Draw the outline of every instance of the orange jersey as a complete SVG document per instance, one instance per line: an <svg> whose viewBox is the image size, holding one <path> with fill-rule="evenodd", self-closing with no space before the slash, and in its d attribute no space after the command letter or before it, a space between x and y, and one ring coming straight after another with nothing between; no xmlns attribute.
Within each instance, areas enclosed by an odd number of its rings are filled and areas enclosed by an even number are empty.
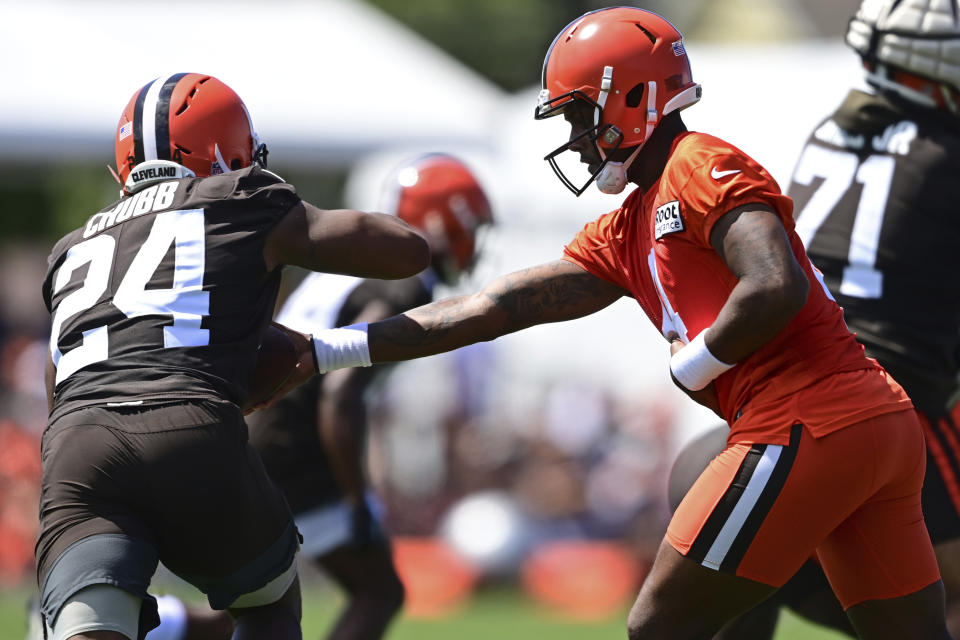
<svg viewBox="0 0 960 640"><path fill-rule="evenodd" d="M794 230L791 199L781 193L776 181L757 162L730 144L707 134L688 132L677 137L660 179L645 193L638 189L631 193L620 208L588 224L565 249L563 258L629 291L664 335L673 330L687 342L712 324L738 280L710 245L710 233L718 219L739 206L757 202L771 207L781 219L796 258L812 284L805 306L777 336L714 381L722 411L731 423L731 440L787 444L791 425L801 421L816 435L822 435L861 419L912 406L905 394L864 351L844 324L843 313L820 280ZM825 385L823 402L819 393L797 394L836 373L876 368L867 385L848 388L837 382Z"/></svg>

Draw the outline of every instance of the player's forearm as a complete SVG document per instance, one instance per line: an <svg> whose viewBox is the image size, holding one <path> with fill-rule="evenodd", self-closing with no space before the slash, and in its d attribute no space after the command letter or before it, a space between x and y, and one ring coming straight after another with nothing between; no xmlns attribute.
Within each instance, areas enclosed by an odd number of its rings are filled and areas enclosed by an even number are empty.
<svg viewBox="0 0 960 640"><path fill-rule="evenodd" d="M536 325L570 320L591 314L611 304L627 292L592 275L580 267L563 260L557 260L496 278L478 293L434 302L369 326L370 355L373 362L385 362L410 359L452 350L474 343L489 340Z"/></svg>
<svg viewBox="0 0 960 640"><path fill-rule="evenodd" d="M741 362L783 330L805 304L809 288L805 278L790 277L786 282L757 281L742 279L733 290L711 327L707 346L719 360L729 363Z"/></svg>
<svg viewBox="0 0 960 640"><path fill-rule="evenodd" d="M508 315L502 310L497 308L493 301L481 293L455 297L441 300L369 325L368 336L371 360L375 363L407 360L450 351L477 342L490 340L516 329L509 329Z"/></svg>
<svg viewBox="0 0 960 640"><path fill-rule="evenodd" d="M570 320L594 313L627 294L625 290L592 275L580 267L563 260L557 260L500 277L475 294L445 299L369 325L331 330L315 334L319 371L326 371L345 367L413 359L453 350L476 342L485 341L535 325Z"/></svg>

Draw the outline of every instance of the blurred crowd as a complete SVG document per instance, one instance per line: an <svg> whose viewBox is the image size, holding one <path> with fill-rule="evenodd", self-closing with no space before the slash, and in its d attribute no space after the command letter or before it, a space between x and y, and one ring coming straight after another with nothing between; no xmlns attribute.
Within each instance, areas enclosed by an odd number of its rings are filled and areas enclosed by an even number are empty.
<svg viewBox="0 0 960 640"><path fill-rule="evenodd" d="M0 257L0 356L0 585L17 584L33 575L33 548L36 537L41 468L40 459L40 438L46 422L47 413L43 374L47 352L48 318L41 299L39 284L42 280L45 267L46 248L19 245L5 248Z"/></svg>

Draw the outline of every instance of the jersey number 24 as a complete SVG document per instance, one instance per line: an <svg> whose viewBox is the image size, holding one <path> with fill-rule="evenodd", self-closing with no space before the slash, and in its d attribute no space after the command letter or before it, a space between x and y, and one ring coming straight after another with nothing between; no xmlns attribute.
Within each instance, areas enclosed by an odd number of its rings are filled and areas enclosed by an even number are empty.
<svg viewBox="0 0 960 640"><path fill-rule="evenodd" d="M173 323L163 328L164 348L209 345L209 330L201 327L202 317L209 314L209 292L203 290L203 280L205 256L204 213L201 209L158 212L147 237L123 277L112 299L112 304L129 318L146 315L171 315ZM77 244L70 248L55 277L52 291L54 295L69 282L74 271L89 263L86 276L80 288L64 297L53 314L50 347L52 359L57 368L56 381L57 385L79 369L109 357L109 330L107 324L83 331L81 343L66 353L61 352L59 344L62 325L67 320L93 307L107 290L115 255L116 241L112 235L103 234ZM172 243L174 247L174 267L173 286L168 289L146 289Z"/></svg>

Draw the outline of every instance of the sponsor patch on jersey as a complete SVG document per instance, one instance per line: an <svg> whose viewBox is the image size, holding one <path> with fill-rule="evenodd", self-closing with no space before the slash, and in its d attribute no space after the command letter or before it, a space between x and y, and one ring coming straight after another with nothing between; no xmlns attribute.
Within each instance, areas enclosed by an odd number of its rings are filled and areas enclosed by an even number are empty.
<svg viewBox="0 0 960 640"><path fill-rule="evenodd" d="M657 208L655 218L655 238L659 239L665 235L684 231L685 227L681 213L679 201L674 200L666 203Z"/></svg>
<svg viewBox="0 0 960 640"><path fill-rule="evenodd" d="M121 141L133 134L133 122L127 122L121 126L119 132L118 137L119 141Z"/></svg>

